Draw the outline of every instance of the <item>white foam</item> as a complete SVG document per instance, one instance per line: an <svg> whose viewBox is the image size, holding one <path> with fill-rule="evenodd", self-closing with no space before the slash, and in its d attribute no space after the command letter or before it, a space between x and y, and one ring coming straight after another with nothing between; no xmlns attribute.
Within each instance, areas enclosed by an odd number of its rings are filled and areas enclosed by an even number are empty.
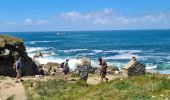
<svg viewBox="0 0 170 100"><path fill-rule="evenodd" d="M113 52L122 53L139 53L143 51L141 50L111 50L107 51L103 51L107 53L109 52Z"/></svg>
<svg viewBox="0 0 170 100"><path fill-rule="evenodd" d="M33 41L29 41L31 42L25 42L25 44L35 44L35 42Z"/></svg>
<svg viewBox="0 0 170 100"><path fill-rule="evenodd" d="M32 52L41 51L46 49L48 48L40 47L26 47L26 52L31 53Z"/></svg>
<svg viewBox="0 0 170 100"><path fill-rule="evenodd" d="M91 55L96 55L93 53L80 53L82 54L77 54L77 56L82 55L82 56Z"/></svg>
<svg viewBox="0 0 170 100"><path fill-rule="evenodd" d="M91 50L96 53L100 53L104 51L102 50Z"/></svg>
<svg viewBox="0 0 170 100"><path fill-rule="evenodd" d="M59 50L57 51L62 51L66 53L74 52L79 51L84 51L89 49L71 49L69 50Z"/></svg>
<svg viewBox="0 0 170 100"><path fill-rule="evenodd" d="M160 74L170 74L170 70L162 70L164 71L159 71Z"/></svg>
<svg viewBox="0 0 170 100"><path fill-rule="evenodd" d="M114 56L102 57L106 60L112 59L117 60L115 59L120 60L126 59L124 60L131 59L133 57L137 57L135 58L139 59L143 58L139 56L134 54L128 53L124 53L117 55Z"/></svg>
<svg viewBox="0 0 170 100"><path fill-rule="evenodd" d="M66 58L62 58L52 57L43 57L39 58L34 58L40 62L40 64L47 64L48 62L59 63L59 64L65 61ZM69 62L68 63L70 68L73 69L74 69L75 64L77 63L77 59L72 58L74 59L69 59Z"/></svg>
<svg viewBox="0 0 170 100"><path fill-rule="evenodd" d="M57 36L43 36L46 37L59 37Z"/></svg>
<svg viewBox="0 0 170 100"><path fill-rule="evenodd" d="M145 69L149 70L156 69L157 68L157 64L147 63L146 64L146 68Z"/></svg>
<svg viewBox="0 0 170 100"><path fill-rule="evenodd" d="M34 41L24 42L27 44L32 44L41 43L45 43L56 42L60 42L57 40L53 40L51 41L45 40L41 41Z"/></svg>

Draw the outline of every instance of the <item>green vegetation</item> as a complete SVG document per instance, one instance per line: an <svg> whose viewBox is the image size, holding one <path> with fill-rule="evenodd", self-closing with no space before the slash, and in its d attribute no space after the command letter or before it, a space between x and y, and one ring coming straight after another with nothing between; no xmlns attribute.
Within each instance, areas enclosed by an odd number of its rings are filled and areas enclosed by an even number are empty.
<svg viewBox="0 0 170 100"><path fill-rule="evenodd" d="M7 100L14 100L14 95L13 95L9 97L8 96Z"/></svg>
<svg viewBox="0 0 170 100"><path fill-rule="evenodd" d="M52 79L47 81L41 82L43 81L34 81L34 87L30 87L30 81L25 81L24 84L27 94L29 100L35 99L40 100L159 100L170 99L170 80L166 77L159 75L152 75L148 74L144 76L139 76L133 77L126 79L123 80L117 79L106 83L106 82L95 85L88 85L82 81L78 81L74 83L70 82L67 82L63 80Z"/></svg>
<svg viewBox="0 0 170 100"><path fill-rule="evenodd" d="M4 47L5 45L6 44L13 45L21 43L23 43L23 41L21 39L10 36L4 35L0 35L0 47Z"/></svg>

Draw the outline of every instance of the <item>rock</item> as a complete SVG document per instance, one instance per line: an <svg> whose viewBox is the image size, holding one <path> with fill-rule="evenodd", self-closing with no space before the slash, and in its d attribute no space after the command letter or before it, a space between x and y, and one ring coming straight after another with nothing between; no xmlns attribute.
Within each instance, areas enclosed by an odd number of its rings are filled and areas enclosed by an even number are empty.
<svg viewBox="0 0 170 100"><path fill-rule="evenodd" d="M119 74L119 68L115 66L109 66L108 71L107 69L108 74L114 75L115 74Z"/></svg>
<svg viewBox="0 0 170 100"><path fill-rule="evenodd" d="M31 58L27 55L25 47L22 40L18 38L8 36L0 35L0 75L9 76L15 77L16 76L16 72L14 68L13 67L13 66L15 62L16 60L17 62L17 58L22 57L23 61L23 67L24 65L23 71L23 75L34 75L34 69L37 67Z"/></svg>
<svg viewBox="0 0 170 100"><path fill-rule="evenodd" d="M36 58L43 57L42 53L39 51L37 51L34 56L33 58Z"/></svg>
<svg viewBox="0 0 170 100"><path fill-rule="evenodd" d="M91 66L91 61L86 57L82 57L81 59L80 57L81 65L82 66Z"/></svg>
<svg viewBox="0 0 170 100"><path fill-rule="evenodd" d="M51 52L43 52L43 56L47 56L51 55Z"/></svg>
<svg viewBox="0 0 170 100"><path fill-rule="evenodd" d="M94 74L95 74L95 73L98 68L96 67L92 67L89 69L89 73Z"/></svg>
<svg viewBox="0 0 170 100"><path fill-rule="evenodd" d="M50 67L55 68L59 67L60 64L51 62L49 62L43 66L46 67Z"/></svg>
<svg viewBox="0 0 170 100"><path fill-rule="evenodd" d="M119 68L115 66L111 66L111 71L119 71Z"/></svg>
<svg viewBox="0 0 170 100"><path fill-rule="evenodd" d="M58 63L48 62L47 64L43 64L41 69L43 70L45 75L55 75L56 73L60 73L61 72L59 66L59 64Z"/></svg>

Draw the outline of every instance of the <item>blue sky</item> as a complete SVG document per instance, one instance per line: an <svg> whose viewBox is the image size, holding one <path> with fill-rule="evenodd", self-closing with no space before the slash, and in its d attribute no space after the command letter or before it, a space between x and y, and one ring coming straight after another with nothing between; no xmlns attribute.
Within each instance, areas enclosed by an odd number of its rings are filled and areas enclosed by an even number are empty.
<svg viewBox="0 0 170 100"><path fill-rule="evenodd" d="M58 31L91 30L121 30L126 29L124 30L131 29L170 29L170 0L0 0L0 32L7 31Z"/></svg>

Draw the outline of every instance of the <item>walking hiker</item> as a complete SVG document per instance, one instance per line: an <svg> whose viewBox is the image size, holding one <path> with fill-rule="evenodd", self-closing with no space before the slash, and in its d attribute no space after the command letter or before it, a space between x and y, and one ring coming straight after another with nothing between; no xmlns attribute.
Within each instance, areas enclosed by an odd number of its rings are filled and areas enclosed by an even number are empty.
<svg viewBox="0 0 170 100"><path fill-rule="evenodd" d="M103 82L103 80L104 78L107 82L108 80L108 78L106 78L107 68L108 67L106 62L101 58L98 58L99 64L101 67L100 74L102 82Z"/></svg>
<svg viewBox="0 0 170 100"><path fill-rule="evenodd" d="M65 76L64 79L68 80L70 70L68 62L69 60L67 57L66 61L60 64L60 67L63 68L63 72Z"/></svg>
<svg viewBox="0 0 170 100"><path fill-rule="evenodd" d="M18 60L15 64L16 70L16 75L17 73L16 78L16 83L20 82L18 81L23 81L21 78L22 70L23 66L22 62L22 58L20 56Z"/></svg>

